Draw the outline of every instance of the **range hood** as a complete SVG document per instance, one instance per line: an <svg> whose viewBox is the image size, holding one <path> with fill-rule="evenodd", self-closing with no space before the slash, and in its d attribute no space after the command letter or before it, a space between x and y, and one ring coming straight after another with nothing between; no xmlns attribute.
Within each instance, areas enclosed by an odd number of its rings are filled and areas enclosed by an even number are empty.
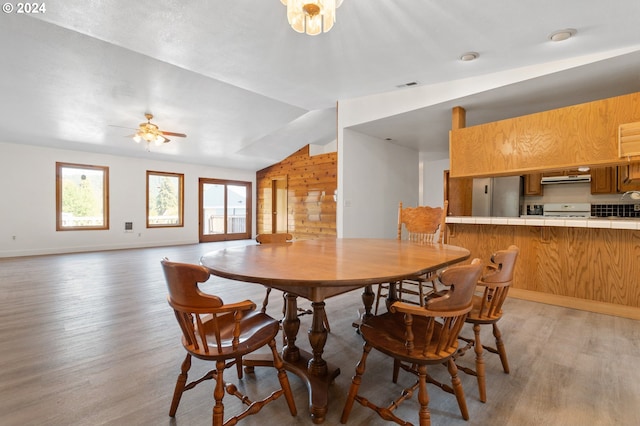
<svg viewBox="0 0 640 426"><path fill-rule="evenodd" d="M547 177L542 177L541 182L543 184L555 184L576 183L583 183L587 182L587 183L591 181L591 175L570 175Z"/></svg>

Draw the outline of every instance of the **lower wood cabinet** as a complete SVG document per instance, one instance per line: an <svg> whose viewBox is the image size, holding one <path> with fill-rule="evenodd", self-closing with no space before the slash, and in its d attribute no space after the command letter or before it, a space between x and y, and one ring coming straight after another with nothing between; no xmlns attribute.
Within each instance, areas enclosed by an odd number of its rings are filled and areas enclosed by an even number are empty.
<svg viewBox="0 0 640 426"><path fill-rule="evenodd" d="M640 308L640 287L636 279L640 274L640 263L638 259L638 242L640 238L640 230L526 226L469 224L449 223L448 243L467 248L471 253L470 259L478 257L486 262L493 252L515 244L521 249L516 265L513 287L552 296L562 296L615 305L622 309L626 307Z"/></svg>

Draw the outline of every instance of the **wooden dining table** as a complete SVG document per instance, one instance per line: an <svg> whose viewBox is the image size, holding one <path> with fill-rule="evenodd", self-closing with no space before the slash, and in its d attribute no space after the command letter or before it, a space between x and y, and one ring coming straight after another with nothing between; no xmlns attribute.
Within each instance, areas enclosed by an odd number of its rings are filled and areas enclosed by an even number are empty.
<svg viewBox="0 0 640 426"><path fill-rule="evenodd" d="M323 322L325 305L325 299L364 287L362 298L364 309L363 319L370 316L375 296L371 286L375 284L390 283L428 273L468 259L471 253L464 248L443 244L420 244L408 241L392 239L340 238L325 238L310 240L300 240L281 244L251 245L226 248L205 254L199 262L214 275L234 280L260 284L283 291L286 298L286 309L282 327L286 338L283 353L286 368L304 380L309 391L310 413L314 424L323 423L327 414L329 386L340 372L339 368L326 362L322 357L328 334ZM304 297L312 302L313 315L311 327L308 333L311 353L299 348L296 343L300 322L297 316L297 297ZM249 359L244 361L249 367L269 365L268 361L260 359ZM393 302L395 295L392 285L389 294L389 303Z"/></svg>

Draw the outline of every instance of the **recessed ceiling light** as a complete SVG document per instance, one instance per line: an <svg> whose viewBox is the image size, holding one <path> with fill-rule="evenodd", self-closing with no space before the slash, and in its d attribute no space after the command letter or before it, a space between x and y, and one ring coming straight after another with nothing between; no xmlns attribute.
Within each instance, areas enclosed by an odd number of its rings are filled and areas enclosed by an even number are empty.
<svg viewBox="0 0 640 426"><path fill-rule="evenodd" d="M556 42L561 41L567 40L573 36L577 33L577 29L575 29L569 28L555 31L548 36L549 40Z"/></svg>
<svg viewBox="0 0 640 426"><path fill-rule="evenodd" d="M467 52L463 54L458 58L462 61L472 61L478 58L479 56L480 55L476 52Z"/></svg>

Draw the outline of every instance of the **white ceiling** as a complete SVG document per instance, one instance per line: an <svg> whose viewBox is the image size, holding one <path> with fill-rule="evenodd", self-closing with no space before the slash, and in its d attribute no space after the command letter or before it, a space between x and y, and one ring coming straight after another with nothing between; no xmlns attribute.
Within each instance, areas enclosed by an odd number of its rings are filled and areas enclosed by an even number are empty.
<svg viewBox="0 0 640 426"><path fill-rule="evenodd" d="M640 90L640 2L636 0L500 0L473 2L458 0L345 0L337 13L337 23L330 32L313 37L294 32L286 23L286 9L279 0L136 0L68 0L47 4L45 14L4 13L0 21L0 141L255 170L277 162L306 144L325 144L335 139L336 102L392 91L416 89L397 86L416 81L418 88L446 83L473 85L475 80L519 69L536 69L537 76L457 99L455 95L432 106L354 126L354 130L427 152L446 155L452 106L461 105L467 110L467 126ZM161 129L189 135L148 151L125 137L144 119L144 112L151 112ZM576 28L577 36L562 43L551 43L546 36L561 28ZM480 59L464 63L456 59L466 51L479 51ZM556 63L574 60L582 65L559 73Z"/></svg>

